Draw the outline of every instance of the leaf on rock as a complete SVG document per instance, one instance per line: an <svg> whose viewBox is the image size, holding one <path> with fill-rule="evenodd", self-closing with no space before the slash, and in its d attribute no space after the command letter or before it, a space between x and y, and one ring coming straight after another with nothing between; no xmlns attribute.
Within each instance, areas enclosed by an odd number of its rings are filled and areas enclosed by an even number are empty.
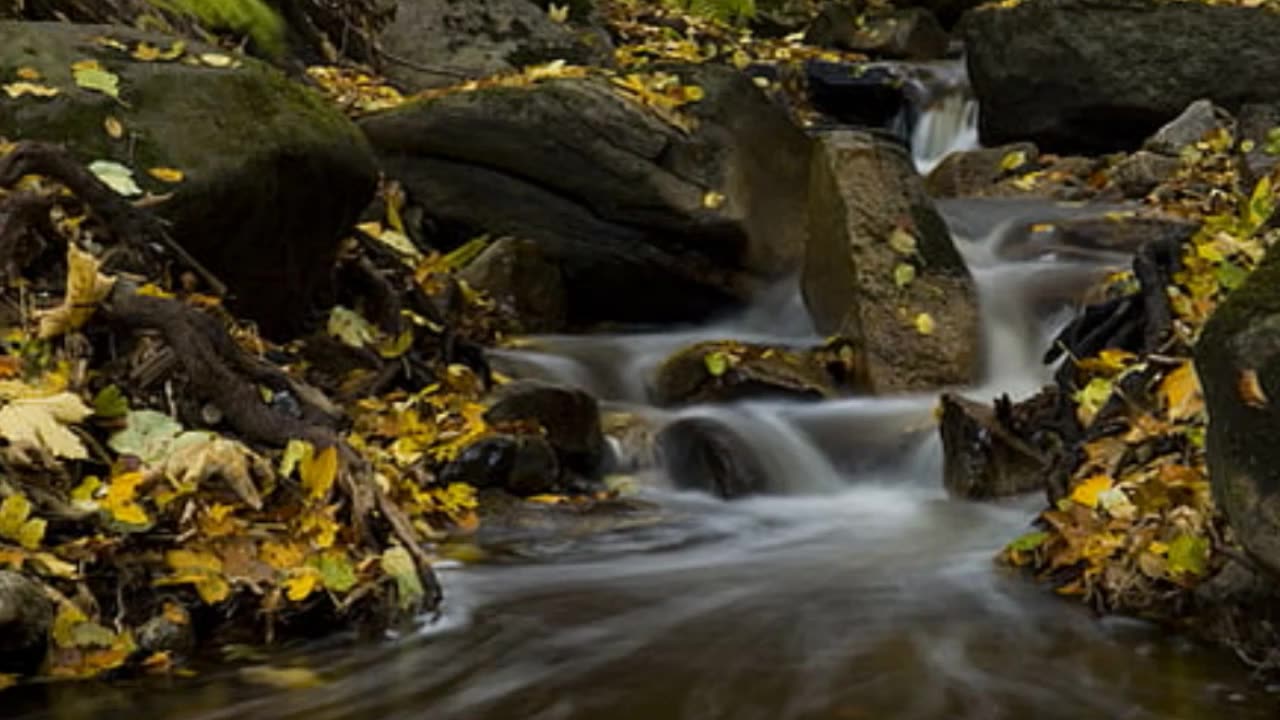
<svg viewBox="0 0 1280 720"><path fill-rule="evenodd" d="M703 194L702 204L705 209L712 210L716 210L722 207L726 200L726 195L715 191L709 190Z"/></svg>
<svg viewBox="0 0 1280 720"><path fill-rule="evenodd" d="M917 241L914 235L906 229L901 227L896 227L889 236L889 245L897 254L905 256L913 256L917 251Z"/></svg>
<svg viewBox="0 0 1280 720"><path fill-rule="evenodd" d="M1237 382L1237 391L1240 401L1247 406L1255 408L1264 408L1269 402L1267 395L1263 389L1257 372L1252 369L1245 369L1240 372Z"/></svg>
<svg viewBox="0 0 1280 720"><path fill-rule="evenodd" d="M108 71L97 60L84 60L75 63L71 66L74 80L79 87L104 94L115 99L119 100L120 80L118 76Z"/></svg>
<svg viewBox="0 0 1280 720"><path fill-rule="evenodd" d="M731 364L727 355L723 352L716 351L708 353L703 357L704 364L707 371L712 377L721 377L727 372Z"/></svg>
<svg viewBox="0 0 1280 720"><path fill-rule="evenodd" d="M81 422L93 412L79 397L71 393L65 392L48 397L15 399L0 409L0 437L15 445L26 445L42 449L59 458L75 460L83 460L88 458L87 450L81 441L66 425Z"/></svg>
<svg viewBox="0 0 1280 720"><path fill-rule="evenodd" d="M400 609L406 610L418 605L425 596L425 591L420 578L416 564L410 554L403 546L396 545L387 549L381 556L380 565L384 572L396 581Z"/></svg>
<svg viewBox="0 0 1280 720"><path fill-rule="evenodd" d="M161 182L169 184L175 184L183 182L185 178L185 174L180 170L174 168L164 167L155 167L147 169L148 174L155 179Z"/></svg>
<svg viewBox="0 0 1280 720"><path fill-rule="evenodd" d="M144 193L133 178L133 170L117 162L104 160L97 160L89 165L89 170L100 180L118 194L127 197L134 197Z"/></svg>
<svg viewBox="0 0 1280 720"><path fill-rule="evenodd" d="M569 18L569 13L570 7L568 3L561 5L551 2L547 8L547 13L550 20L556 23L563 24L567 22Z"/></svg>
<svg viewBox="0 0 1280 720"><path fill-rule="evenodd" d="M901 289L906 288L916 277L916 270L914 266L908 263L898 263L894 269L894 281L896 286Z"/></svg>
<svg viewBox="0 0 1280 720"><path fill-rule="evenodd" d="M1027 163L1028 158L1024 151L1011 151L1002 157L1000 163L1000 169L1005 172L1013 171L1021 167Z"/></svg>
<svg viewBox="0 0 1280 720"><path fill-rule="evenodd" d="M103 125L106 133L113 139L119 140L125 135L125 128L122 122L117 118L113 116L108 116L104 121Z"/></svg>
<svg viewBox="0 0 1280 720"><path fill-rule="evenodd" d="M25 96L31 96L39 98L51 98L60 94L60 89L33 82L21 81L0 86L9 98L16 99Z"/></svg>
<svg viewBox="0 0 1280 720"><path fill-rule="evenodd" d="M914 320L914 326L917 332L922 335L931 335L934 331L936 327L934 319L927 313L919 313Z"/></svg>
<svg viewBox="0 0 1280 720"><path fill-rule="evenodd" d="M115 278L99 273L101 262L91 254L80 249L73 243L67 243L67 279L66 294L60 306L40 314L39 337L43 339L53 338L78 329L88 321L100 304L114 288Z"/></svg>

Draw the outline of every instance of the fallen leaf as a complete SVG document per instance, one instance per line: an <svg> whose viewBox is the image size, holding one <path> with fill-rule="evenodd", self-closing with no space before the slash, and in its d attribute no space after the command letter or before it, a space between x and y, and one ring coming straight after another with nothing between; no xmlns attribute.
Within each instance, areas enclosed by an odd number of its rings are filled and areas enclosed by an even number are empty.
<svg viewBox="0 0 1280 720"><path fill-rule="evenodd" d="M11 99L16 99L28 95L40 98L50 98L59 95L60 91L56 88L36 83L23 81L8 84L0 86Z"/></svg>
<svg viewBox="0 0 1280 720"><path fill-rule="evenodd" d="M49 339L79 329L92 317L99 303L104 300L114 287L115 279L98 271L102 263L91 254L80 249L72 242L67 244L67 280L65 297L58 307L40 313L39 334L40 339Z"/></svg>
<svg viewBox="0 0 1280 720"><path fill-rule="evenodd" d="M705 209L716 210L722 207L726 200L726 196L718 192L709 190L703 194L702 204Z"/></svg>
<svg viewBox="0 0 1280 720"><path fill-rule="evenodd" d="M104 121L104 129L110 138L118 140L124 137L125 131L123 123L117 118L113 116L108 116Z"/></svg>
<svg viewBox="0 0 1280 720"><path fill-rule="evenodd" d="M27 66L17 68L16 74L19 79L27 81L39 81L43 79L42 75L38 69Z"/></svg>
<svg viewBox="0 0 1280 720"><path fill-rule="evenodd" d="M553 22L562 24L568 21L570 8L569 4L561 5L552 2L548 5L547 12L548 16Z"/></svg>
<svg viewBox="0 0 1280 720"><path fill-rule="evenodd" d="M1027 163L1027 154L1023 151L1011 151L1002 157L1000 163L1000 169L1005 172L1013 171Z"/></svg>
<svg viewBox="0 0 1280 720"><path fill-rule="evenodd" d="M156 585L192 584L203 601L208 604L216 604L230 596L230 586L222 576L223 562L215 555L209 552L180 549L166 552L166 562L174 572L172 576L155 580Z"/></svg>
<svg viewBox="0 0 1280 720"><path fill-rule="evenodd" d="M936 325L932 317L927 313L919 313L914 320L914 325L917 332L922 335L930 335L934 332Z"/></svg>
<svg viewBox="0 0 1280 720"><path fill-rule="evenodd" d="M168 184L175 184L183 182L185 175L181 170L165 167L148 168L148 174L155 179Z"/></svg>
<svg viewBox="0 0 1280 720"><path fill-rule="evenodd" d="M351 347L362 348L372 343L376 340L378 333L374 326L358 313L342 306L334 306L330 312L327 328L329 334Z"/></svg>
<svg viewBox="0 0 1280 720"><path fill-rule="evenodd" d="M1160 385L1160 394L1164 397L1170 420L1176 421L1188 419L1201 413L1204 407L1200 386L1191 360L1187 360L1165 376Z"/></svg>
<svg viewBox="0 0 1280 720"><path fill-rule="evenodd" d="M726 373L731 363L725 353L717 351L705 354L703 358L705 368L712 377L721 377Z"/></svg>
<svg viewBox="0 0 1280 720"><path fill-rule="evenodd" d="M184 442L175 441L175 447L157 468L157 472L178 480L180 484L200 486L215 478L221 478L246 505L255 510L262 510L263 502L254 477L268 479L271 471L269 463L240 442L209 433L183 433L192 437Z"/></svg>
<svg viewBox="0 0 1280 720"><path fill-rule="evenodd" d="M38 549L46 528L46 520L39 518L31 518L32 505L24 495L14 494L5 498L0 505L0 537L16 542L28 551Z"/></svg>
<svg viewBox="0 0 1280 720"><path fill-rule="evenodd" d="M894 269L894 278L895 284L899 289L906 288L916 277L916 270L914 266L908 263L898 263Z"/></svg>
<svg viewBox="0 0 1280 720"><path fill-rule="evenodd" d="M240 669L241 677L248 682L283 690L298 690L318 687L324 684L318 675L309 669L301 668L280 668L267 665L259 665Z"/></svg>
<svg viewBox="0 0 1280 720"><path fill-rule="evenodd" d="M87 450L79 438L67 428L68 424L79 423L93 412L79 397L71 393L64 392L50 397L14 399L0 409L0 437L15 445L25 445L43 449L57 457L75 460L83 460L88 458Z"/></svg>
<svg viewBox="0 0 1280 720"><path fill-rule="evenodd" d="M204 53L199 56L199 61L205 65L210 67L223 69L233 67L237 65L237 61L230 56L218 53Z"/></svg>
<svg viewBox="0 0 1280 720"><path fill-rule="evenodd" d="M112 384L105 387L95 395L93 402L94 415L100 418L111 419L127 416L129 409L128 400L117 385Z"/></svg>
<svg viewBox="0 0 1280 720"><path fill-rule="evenodd" d="M909 231L901 227L896 227L889 236L889 246L899 255L908 256L914 255L917 251L917 240Z"/></svg>
<svg viewBox="0 0 1280 720"><path fill-rule="evenodd" d="M304 491L311 499L322 499L328 496L336 479L338 468L338 455L336 446L329 446L311 458L303 458L299 464L300 481Z"/></svg>
<svg viewBox="0 0 1280 720"><path fill-rule="evenodd" d="M167 456L174 441L182 431L182 426L167 414L152 410L135 410L126 414L126 427L112 435L107 443L116 453L134 455L149 464L155 464Z"/></svg>
<svg viewBox="0 0 1280 720"><path fill-rule="evenodd" d="M358 581L352 564L345 551L336 548L327 550L311 560L311 566L319 571L324 587L332 592L345 593L355 587Z"/></svg>
<svg viewBox="0 0 1280 720"><path fill-rule="evenodd" d="M114 161L98 160L90 164L89 169L96 177L118 194L128 197L133 197L143 194L142 189L135 182L132 169Z"/></svg>
<svg viewBox="0 0 1280 720"><path fill-rule="evenodd" d="M1112 488L1113 480L1109 475L1099 474L1081 480L1073 489L1069 497L1073 501L1081 505L1092 509L1098 507L1100 496Z"/></svg>
<svg viewBox="0 0 1280 720"><path fill-rule="evenodd" d="M1240 401L1249 407L1262 408L1266 406L1269 401L1261 385L1257 372L1252 369L1241 370L1237 383L1237 390Z"/></svg>
<svg viewBox="0 0 1280 720"><path fill-rule="evenodd" d="M404 547L396 545L387 549L381 556L380 565L384 572L395 580L397 585L397 592L401 609L408 609L416 606L426 595L415 563L412 557Z"/></svg>
<svg viewBox="0 0 1280 720"><path fill-rule="evenodd" d="M74 80L79 87L104 94L115 99L119 100L119 77L105 69L95 60L83 60L75 63L71 66Z"/></svg>
<svg viewBox="0 0 1280 720"><path fill-rule="evenodd" d="M128 528L146 528L150 526L151 519L144 508L137 500L137 490L147 479L141 471L122 473L110 479L106 485L106 494L98 503L99 507L115 522Z"/></svg>
<svg viewBox="0 0 1280 720"><path fill-rule="evenodd" d="M1184 534L1179 536L1169 543L1168 550L1168 570L1170 574L1176 576L1182 574L1197 576L1202 576L1206 573L1209 550L1208 540L1203 537Z"/></svg>

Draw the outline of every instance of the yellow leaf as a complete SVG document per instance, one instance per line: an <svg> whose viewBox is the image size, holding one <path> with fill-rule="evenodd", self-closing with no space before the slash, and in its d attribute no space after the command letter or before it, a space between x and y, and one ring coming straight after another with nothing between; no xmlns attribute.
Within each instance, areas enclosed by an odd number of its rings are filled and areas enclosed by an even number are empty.
<svg viewBox="0 0 1280 720"><path fill-rule="evenodd" d="M916 268L909 263L898 263L894 269L894 281L896 286L901 289L910 285L916 277Z"/></svg>
<svg viewBox="0 0 1280 720"><path fill-rule="evenodd" d="M1093 379L1083 388L1076 392L1073 398L1077 404L1077 416L1082 425L1088 426L1097 414L1110 398L1113 390L1113 381L1107 378L1098 377Z"/></svg>
<svg viewBox="0 0 1280 720"><path fill-rule="evenodd" d="M927 313L920 313L915 317L914 324L916 331L922 335L929 335L933 333L935 329L935 322L931 316Z"/></svg>
<svg viewBox="0 0 1280 720"><path fill-rule="evenodd" d="M231 57L227 55L218 53L204 53L199 56L199 61L207 66L215 68L229 68L236 66L236 61Z"/></svg>
<svg viewBox="0 0 1280 720"><path fill-rule="evenodd" d="M116 280L99 272L101 262L91 254L81 250L73 243L67 243L67 277L66 294L60 306L40 314L39 338L46 339L55 337L80 328L90 319L99 303L110 293Z"/></svg>
<svg viewBox="0 0 1280 720"><path fill-rule="evenodd" d="M82 460L88 458L87 451L78 437L67 428L66 424L78 422L92 414L92 410L76 395L64 392L53 396L38 398L22 398L13 400L0 409L0 436L14 445L25 445L43 449L55 456L67 459Z"/></svg>
<svg viewBox="0 0 1280 720"><path fill-rule="evenodd" d="M87 616L77 607L73 604L68 602L61 602L58 607L54 620L51 632L51 636L57 646L65 648L75 647L75 639L73 635L74 628L82 623L88 622Z"/></svg>
<svg viewBox="0 0 1280 720"><path fill-rule="evenodd" d="M1076 485L1070 496L1071 500L1086 507L1094 508L1098 506L1100 496L1112 488L1112 478L1104 473L1086 478Z"/></svg>
<svg viewBox="0 0 1280 720"><path fill-rule="evenodd" d="M314 455L314 447L307 441L296 439L290 439L282 456L278 471L282 477L289 477L303 460L310 460Z"/></svg>
<svg viewBox="0 0 1280 720"><path fill-rule="evenodd" d="M1134 353L1119 349L1104 349L1095 356L1079 360L1076 366L1085 371L1108 375L1113 375L1127 368L1133 362L1138 359Z"/></svg>
<svg viewBox="0 0 1280 720"><path fill-rule="evenodd" d="M230 594L230 586L222 575L223 565L221 559L209 552L179 549L166 552L166 562L174 571L174 575L154 581L157 585L192 584L203 601L208 604L214 604L226 599Z"/></svg>
<svg viewBox="0 0 1280 720"><path fill-rule="evenodd" d="M1204 404L1199 383L1191 360L1186 360L1174 370L1167 374L1160 384L1160 392L1169 411L1169 418L1174 421L1184 420L1200 414L1203 410Z"/></svg>
<svg viewBox="0 0 1280 720"><path fill-rule="evenodd" d="M41 98L49 98L57 96L60 92L57 88L24 81L4 85L0 86L11 99L14 99L28 95Z"/></svg>
<svg viewBox="0 0 1280 720"><path fill-rule="evenodd" d="M914 255L917 250L917 240L907 229L900 227L896 227L891 233L888 241L890 246L896 253L906 256Z"/></svg>
<svg viewBox="0 0 1280 720"><path fill-rule="evenodd" d="M306 557L306 548L296 543L286 541L282 542L268 541L262 545L259 555L263 562L280 571L287 571L302 566Z"/></svg>
<svg viewBox="0 0 1280 720"><path fill-rule="evenodd" d="M151 521L145 510L136 500L137 488L146 481L143 472L135 471L113 477L109 482L105 496L99 503L100 507L117 522L130 526L148 526Z"/></svg>
<svg viewBox="0 0 1280 720"><path fill-rule="evenodd" d="M1027 163L1027 154L1023 151L1013 151L1004 155L1000 162L1000 170L1007 172L1017 169Z"/></svg>
<svg viewBox="0 0 1280 720"><path fill-rule="evenodd" d="M724 195L716 191L708 190L703 194L702 204L704 208L711 210L716 210L723 206L726 200Z"/></svg>
<svg viewBox="0 0 1280 720"><path fill-rule="evenodd" d="M306 495L313 499L322 499L328 496L337 477L338 465L338 455L336 446L329 446L312 458L303 458L299 465L301 484Z"/></svg>
<svg viewBox="0 0 1280 720"><path fill-rule="evenodd" d="M552 2L548 5L547 12L548 16L553 22L562 24L568 21L570 8L568 4L560 5Z"/></svg>
<svg viewBox="0 0 1280 720"><path fill-rule="evenodd" d="M98 92L119 100L119 77L105 69L95 60L83 60L72 64L73 77L77 85L84 89Z"/></svg>
<svg viewBox="0 0 1280 720"><path fill-rule="evenodd" d="M294 602L298 602L307 598L320 586L322 579L321 573L313 567L303 566L294 569L290 576L286 578L282 584L285 589L287 599Z"/></svg>
<svg viewBox="0 0 1280 720"><path fill-rule="evenodd" d="M4 673L0 673L0 691L13 687L17 684L18 676L13 674Z"/></svg>
<svg viewBox="0 0 1280 720"><path fill-rule="evenodd" d="M1256 408L1263 408L1269 403L1268 399L1261 385L1257 372L1252 369L1241 370L1237 383L1237 389L1240 400L1245 405Z"/></svg>
<svg viewBox="0 0 1280 720"><path fill-rule="evenodd" d="M240 675L248 682L283 690L298 690L319 687L325 684L315 672L305 668L278 668L270 666L260 665L240 669Z"/></svg>
<svg viewBox="0 0 1280 720"><path fill-rule="evenodd" d="M31 67L20 67L16 72L17 77L22 80L29 81L39 81L43 79L42 75L38 69Z"/></svg>
<svg viewBox="0 0 1280 720"><path fill-rule="evenodd" d="M123 123L117 118L113 116L108 116L104 121L104 128L109 137L113 139L120 139L124 136L125 130Z"/></svg>
<svg viewBox="0 0 1280 720"><path fill-rule="evenodd" d="M163 167L148 168L148 174L159 181L170 184L174 184L182 182L185 178L184 172L175 168Z"/></svg>

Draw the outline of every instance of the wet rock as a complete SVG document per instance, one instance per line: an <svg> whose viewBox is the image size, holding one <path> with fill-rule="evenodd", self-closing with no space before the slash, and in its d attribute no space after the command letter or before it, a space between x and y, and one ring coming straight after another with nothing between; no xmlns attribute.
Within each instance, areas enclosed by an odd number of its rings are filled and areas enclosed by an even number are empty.
<svg viewBox="0 0 1280 720"><path fill-rule="evenodd" d="M922 7L931 11L945 28L950 29L956 26L965 12L983 3L985 0L899 0L895 4L901 7Z"/></svg>
<svg viewBox="0 0 1280 720"><path fill-rule="evenodd" d="M551 80L527 87L496 88L415 102L365 120L363 126L382 155L389 172L399 178L438 227L527 238L535 242L564 275L571 325L605 322L697 320L738 305L763 283L797 268L804 245L804 202L809 141L745 75L724 66L670 67L684 82L702 87L704 98L680 108L697 126L687 133L620 95L608 81L597 78Z"/></svg>
<svg viewBox="0 0 1280 720"><path fill-rule="evenodd" d="M53 621L53 605L39 586L19 573L0 569L0 673L29 674L36 672L44 659L47 649L47 641Z"/></svg>
<svg viewBox="0 0 1280 720"><path fill-rule="evenodd" d="M979 325L974 282L904 149L862 133L842 132L825 136L814 154L810 193L810 239L801 276L804 301L819 333L846 337L859 349L866 389L874 393L921 391L973 381L979 364ZM910 277L902 275L908 265Z"/></svg>
<svg viewBox="0 0 1280 720"><path fill-rule="evenodd" d="M605 64L613 51L607 35L592 29L554 22L543 8L527 0L398 0L395 21L388 25L379 38L388 77L405 88L415 90L454 84L465 78L476 78L560 59L573 64Z"/></svg>
<svg viewBox="0 0 1280 720"><path fill-rule="evenodd" d="M175 38L113 26L0 22L0 68L32 67L61 93L49 100L0 95L0 137L65 143L82 161L111 160L132 167L137 184L156 196L173 195L155 207L182 245L231 288L233 309L257 321L267 334L278 335L294 331L312 305L326 296L339 242L371 198L376 185L376 166L368 144L355 126L317 94L259 62L244 58L239 67L214 68L177 62L142 62L92 41L97 35L169 48ZM71 63L94 58L120 78L121 100L77 87L71 76ZM163 184L145 171L155 167L177 168L186 176L179 184ZM115 141L102 128L107 116L120 118L129 135ZM215 48L187 42L188 53L214 52Z"/></svg>
<svg viewBox="0 0 1280 720"><path fill-rule="evenodd" d="M807 351L728 341L710 341L697 344L679 351L665 361L658 371L651 394L654 402L663 405L730 401L766 397L784 397L811 400L833 397L838 393L834 380L815 356Z"/></svg>
<svg viewBox="0 0 1280 720"><path fill-rule="evenodd" d="M1214 311L1194 349L1196 371L1203 389L1209 419L1206 436L1207 466L1216 503L1224 513L1241 545L1273 574L1280 571L1280 443L1274 442L1275 428L1280 426L1280 255L1268 254L1259 268Z"/></svg>
<svg viewBox="0 0 1280 720"><path fill-rule="evenodd" d="M578 541L593 542L588 546L593 553L599 553L599 545L592 541L604 534L635 530L659 525L672 519L660 506L634 498L623 497L600 499L578 498L570 502L554 503L529 502L501 491L485 490L479 494L480 525L474 539L485 552L495 557L512 556L523 558L549 554L562 561Z"/></svg>
<svg viewBox="0 0 1280 720"><path fill-rule="evenodd" d="M179 606L175 604L169 606L162 612L139 626L136 632L136 640L139 650L145 655L163 652L169 653L175 657L186 657L195 649L195 635L189 614Z"/></svg>
<svg viewBox="0 0 1280 720"><path fill-rule="evenodd" d="M563 467L591 478L598 476L605 455L605 442L601 426L599 404L593 396L581 390L533 380L522 380L505 385L496 392L485 415L486 421L492 424L531 422L539 425Z"/></svg>
<svg viewBox="0 0 1280 720"><path fill-rule="evenodd" d="M944 393L940 399L942 411L940 427L943 449L944 485L950 494L967 499L983 499L1003 497L1045 489L1047 476L1047 461L1040 451L1016 435L990 406L950 393Z"/></svg>
<svg viewBox="0 0 1280 720"><path fill-rule="evenodd" d="M889 67L880 65L841 63L822 61L811 61L805 65L806 86L812 106L824 115L843 124L887 129L908 107L902 78Z"/></svg>
<svg viewBox="0 0 1280 720"><path fill-rule="evenodd" d="M970 77L981 105L980 136L985 145L1029 139L1045 151L1090 153L1132 149L1193 102L1204 97L1234 113L1242 104L1280 99L1280 51L1273 39L1280 33L1280 16L1264 9L1198 3L1097 2L1090 0L1029 0L1010 7L987 7L969 12L962 25Z"/></svg>
<svg viewBox="0 0 1280 720"><path fill-rule="evenodd" d="M1235 121L1229 113L1208 100L1200 99L1190 104L1180 115L1163 126L1143 144L1143 149L1168 156L1177 157L1183 148L1203 140L1210 132L1223 128L1235 136Z"/></svg>
<svg viewBox="0 0 1280 720"><path fill-rule="evenodd" d="M939 198L974 197L991 193L995 185L1011 173L1029 165L1034 167L1039 157L1038 149L1031 143L1015 143L998 147L956 152L947 155L927 176L925 186L931 196Z"/></svg>
<svg viewBox="0 0 1280 720"><path fill-rule="evenodd" d="M609 450L606 471L612 473L627 473L654 468L658 463L656 451L656 438L660 423L648 414L630 411L613 411L601 413L602 427Z"/></svg>
<svg viewBox="0 0 1280 720"><path fill-rule="evenodd" d="M475 288L484 291L497 303L507 309L518 325L516 331L524 333L550 333L564 329L567 315L567 304L562 276L558 266L546 258L537 244L529 240L508 237L499 239L487 248L459 273L459 277Z"/></svg>
<svg viewBox="0 0 1280 720"><path fill-rule="evenodd" d="M874 57L891 59L924 60L938 59L945 56L950 38L931 11L920 7L893 9L883 12L860 13L858 8L841 3L828 3L807 29L804 40L807 44L867 54Z"/></svg>
<svg viewBox="0 0 1280 720"><path fill-rule="evenodd" d="M1192 237L1200 227L1199 223L1179 217L1155 213L1113 213L1101 216L1072 218L1054 223L1053 238L1054 244L1066 250L1134 253L1146 242L1179 245Z"/></svg>
<svg viewBox="0 0 1280 720"><path fill-rule="evenodd" d="M813 14L813 4L808 0L756 0L755 7L756 12L750 19L750 26L755 36L763 38L781 37L803 31L810 22Z"/></svg>
<svg viewBox="0 0 1280 720"><path fill-rule="evenodd" d="M1242 165L1242 181L1246 187L1252 187L1263 177L1271 173L1280 161L1280 131L1275 131L1280 125L1280 102L1270 104L1252 104L1242 107L1238 116L1240 141L1253 142L1253 147L1244 153Z"/></svg>
<svg viewBox="0 0 1280 720"><path fill-rule="evenodd" d="M668 425L657 435L657 446L662 465L675 485L679 488L706 492L725 499L732 499L766 492L769 488L768 475L752 448L720 421L709 418L683 418Z"/></svg>
<svg viewBox="0 0 1280 720"><path fill-rule="evenodd" d="M442 483L466 483L479 488L495 488L504 490L518 496L526 496L556 492L562 490L560 467L554 450L544 438L534 435L509 435L503 434L482 439L463 450L458 457L443 468L439 476Z"/></svg>
<svg viewBox="0 0 1280 720"><path fill-rule="evenodd" d="M1145 150L1141 150L1126 157L1115 164L1108 172L1109 179L1126 199L1141 199L1161 184L1174 177L1181 166L1181 160Z"/></svg>

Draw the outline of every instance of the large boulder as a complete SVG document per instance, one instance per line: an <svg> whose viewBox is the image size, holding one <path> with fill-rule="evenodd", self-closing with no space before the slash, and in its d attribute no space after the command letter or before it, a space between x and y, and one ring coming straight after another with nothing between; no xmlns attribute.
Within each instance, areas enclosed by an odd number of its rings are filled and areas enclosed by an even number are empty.
<svg viewBox="0 0 1280 720"><path fill-rule="evenodd" d="M860 349L864 386L872 393L922 391L974 381L980 361L980 331L974 282L904 149L869 134L845 131L825 136L814 154L810 184L810 240L803 263L802 288L805 302L819 334L845 336Z"/></svg>
<svg viewBox="0 0 1280 720"><path fill-rule="evenodd" d="M137 184L155 196L172 195L154 208L171 226L172 236L232 289L234 308L259 322L265 332L277 335L294 330L313 303L326 294L340 239L372 197L376 184L376 166L370 148L358 129L319 96L262 63L241 57L227 67L210 67L195 58L216 49L188 42L182 59L146 62L134 59L128 51L140 41L168 49L175 39L112 26L0 22L0 69L33 68L59 94L50 98L0 93L0 137L61 142L83 161L110 160L132 167ZM76 85L70 65L92 59L119 78L119 99ZM182 183L163 183L146 172L151 168L174 168L184 173ZM117 140L103 127L108 118L116 118L125 130ZM124 44L124 52L94 39L106 36Z"/></svg>
<svg viewBox="0 0 1280 720"><path fill-rule="evenodd" d="M830 3L824 7L807 29L804 40L808 44L861 53L880 58L916 60L932 60L941 58L946 54L949 37L935 16L927 9L919 7L887 10L882 12L859 13L858 8L840 3Z"/></svg>
<svg viewBox="0 0 1280 720"><path fill-rule="evenodd" d="M33 673L40 667L47 650L47 641L53 622L53 607L51 601L39 585L21 574L0 569L0 673L21 674Z"/></svg>
<svg viewBox="0 0 1280 720"><path fill-rule="evenodd" d="M703 97L678 109L687 127L668 122L605 79L597 77L561 78L515 87L498 87L417 101L362 122L390 172L402 180L415 201L426 208L436 226L530 238L560 266L568 292L569 322L695 320L740 303L764 282L796 269L804 246L804 202L809 141L745 75L723 66L674 67L683 84L700 87Z"/></svg>
<svg viewBox="0 0 1280 720"><path fill-rule="evenodd" d="M1214 495L1243 547L1273 573L1280 573L1280 444L1275 441L1276 428L1280 426L1280 254L1270 253L1256 271L1219 306L1205 327L1194 349L1196 368L1203 390L1209 419L1206 440L1208 469Z"/></svg>
<svg viewBox="0 0 1280 720"><path fill-rule="evenodd" d="M542 7L528 0L398 0L394 21L388 25L379 38L386 75L411 91L457 83L460 79L481 77L560 59L577 64L596 64L609 59L612 49L606 34L553 21Z"/></svg>
<svg viewBox="0 0 1280 720"><path fill-rule="evenodd" d="M1132 0L1028 0L1009 6L1003 4L971 11L962 23L971 80L981 105L980 136L985 145L1030 139L1047 151L1096 152L1136 148L1146 137L1197 99L1205 98L1233 112L1245 103L1280 99L1280 15L1264 9L1191 2L1158 3Z"/></svg>

